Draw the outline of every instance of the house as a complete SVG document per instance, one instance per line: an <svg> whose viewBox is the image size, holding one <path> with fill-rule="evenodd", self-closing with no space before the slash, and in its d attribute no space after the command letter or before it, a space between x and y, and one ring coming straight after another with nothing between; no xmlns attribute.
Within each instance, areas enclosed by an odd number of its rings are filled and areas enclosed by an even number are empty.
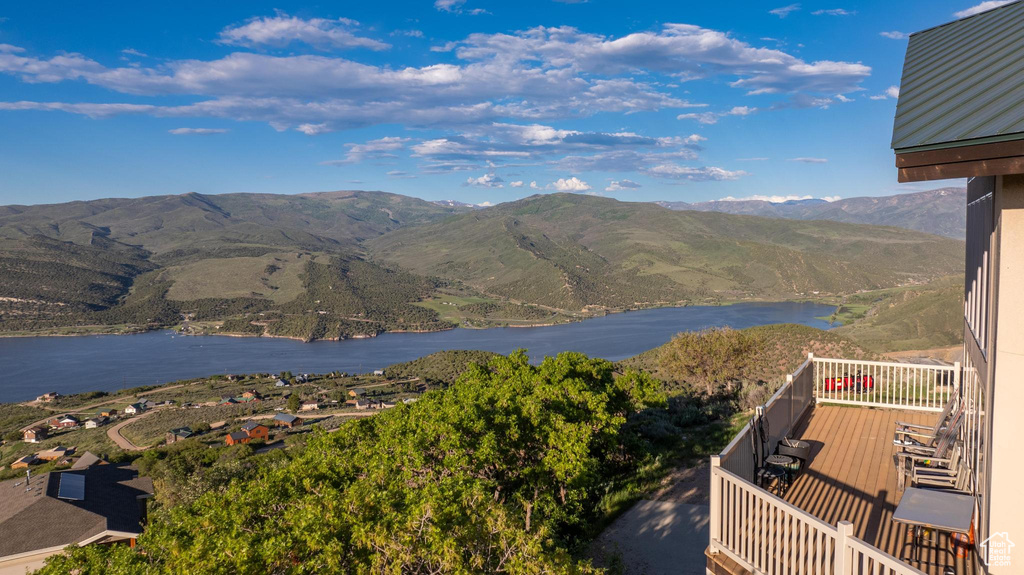
<svg viewBox="0 0 1024 575"><path fill-rule="evenodd" d="M70 469L74 470L83 469L96 465L107 465L106 461L92 453L87 451L77 459Z"/></svg>
<svg viewBox="0 0 1024 575"><path fill-rule="evenodd" d="M80 422L75 416L67 414L50 420L49 423L50 427L56 429L61 429L74 428L79 426Z"/></svg>
<svg viewBox="0 0 1024 575"><path fill-rule="evenodd" d="M221 401L217 404L220 405L229 405L238 404L239 402L233 397L225 397L221 399Z"/></svg>
<svg viewBox="0 0 1024 575"><path fill-rule="evenodd" d="M397 404L391 401L387 401L381 400L379 403L379 408L382 409L394 408Z"/></svg>
<svg viewBox="0 0 1024 575"><path fill-rule="evenodd" d="M189 438L196 434L189 427L179 427L181 428L170 429L165 435L165 443L169 445Z"/></svg>
<svg viewBox="0 0 1024 575"><path fill-rule="evenodd" d="M118 414L118 410L113 408L106 408L101 410L96 414L100 417L105 417L109 418L114 417Z"/></svg>
<svg viewBox="0 0 1024 575"><path fill-rule="evenodd" d="M36 455L40 460L49 461L54 461L70 455L74 453L75 447L70 448L62 446L56 446L56 447L37 453Z"/></svg>
<svg viewBox="0 0 1024 575"><path fill-rule="evenodd" d="M302 424L302 419L295 415L284 413L279 413L274 416L273 421L280 427L292 428Z"/></svg>
<svg viewBox="0 0 1024 575"><path fill-rule="evenodd" d="M36 455L32 454L21 457L10 465L11 469L19 469L26 468L32 465L39 463L39 460Z"/></svg>
<svg viewBox="0 0 1024 575"><path fill-rule="evenodd" d="M289 385L290 384L282 379L278 379L275 383L275 387L288 387Z"/></svg>
<svg viewBox="0 0 1024 575"><path fill-rule="evenodd" d="M132 404L128 406L123 410L126 415L132 416L143 413L147 409L145 405L137 402Z"/></svg>
<svg viewBox="0 0 1024 575"><path fill-rule="evenodd" d="M909 36L891 139L899 181L908 184L967 177L964 298L951 311L962 314L962 362L946 365L822 358L811 354L721 453L710 458L708 545L705 564L708 573L850 573L1011 575L1021 572L1021 563L1009 561L1009 538L1024 537L1023 459L1020 454L1020 421L1024 406L1024 298L1024 191L1024 1L1018 0ZM943 422L955 423L947 478L960 494L902 490L903 468L892 464L904 444L893 441L894 421L919 423L925 429L942 429ZM928 497L934 507L966 503L958 523L970 532L968 540L980 542L967 558L949 551L957 541L939 529L931 542L919 541L929 559L911 561L915 527L896 519L897 511L910 493L915 498ZM799 476L773 493L762 487L757 472L783 437L816 446ZM837 376L855 381L857 386L835 386ZM833 547L824 556L814 542L823 540Z"/></svg>
<svg viewBox="0 0 1024 575"><path fill-rule="evenodd" d="M138 402L143 406L145 410L149 410L153 409L159 405L159 404L151 400L143 398L140 398Z"/></svg>
<svg viewBox="0 0 1024 575"><path fill-rule="evenodd" d="M107 417L100 416L100 417L91 418L85 422L85 429L94 429L105 425L108 421Z"/></svg>
<svg viewBox="0 0 1024 575"><path fill-rule="evenodd" d="M354 405L357 410L364 410L373 408L373 402L360 399L354 401Z"/></svg>
<svg viewBox="0 0 1024 575"><path fill-rule="evenodd" d="M249 420L240 428L249 435L250 439L261 439L265 441L269 439L269 428L266 426L257 422Z"/></svg>
<svg viewBox="0 0 1024 575"><path fill-rule="evenodd" d="M382 376L385 374L384 370L374 370L373 373L373 375L378 376Z"/></svg>
<svg viewBox="0 0 1024 575"><path fill-rule="evenodd" d="M247 390L240 396L245 399L254 399L259 400L263 398L258 391L254 389L250 390Z"/></svg>
<svg viewBox="0 0 1024 575"><path fill-rule="evenodd" d="M365 389L361 388L353 388L348 391L348 395L351 397L363 397L366 393Z"/></svg>
<svg viewBox="0 0 1024 575"><path fill-rule="evenodd" d="M45 428L38 426L33 426L23 431L23 441L30 443L37 443L47 438L47 431Z"/></svg>
<svg viewBox="0 0 1024 575"><path fill-rule="evenodd" d="M300 407L300 411L305 411L318 410L320 409L320 405L319 401L315 400L307 400L302 402Z"/></svg>
<svg viewBox="0 0 1024 575"><path fill-rule="evenodd" d="M36 398L38 402L51 402L59 398L60 394L56 392L50 392Z"/></svg>
<svg viewBox="0 0 1024 575"><path fill-rule="evenodd" d="M152 481L139 475L134 467L122 465L93 465L86 468L47 473L28 478L22 477L0 482L0 534L0 573L24 573L27 565L39 565L47 557L62 552L67 545L111 544L122 543L132 545L141 532L146 516L146 502L153 492Z"/></svg>
<svg viewBox="0 0 1024 575"><path fill-rule="evenodd" d="M238 431L229 434L226 438L226 444L230 446L242 443L247 443L252 440L247 433L243 431Z"/></svg>
<svg viewBox="0 0 1024 575"><path fill-rule="evenodd" d="M229 434L226 438L227 445L233 445L241 443L248 443L254 440L260 440L267 441L269 438L269 428L257 422L250 420L243 425L239 431Z"/></svg>

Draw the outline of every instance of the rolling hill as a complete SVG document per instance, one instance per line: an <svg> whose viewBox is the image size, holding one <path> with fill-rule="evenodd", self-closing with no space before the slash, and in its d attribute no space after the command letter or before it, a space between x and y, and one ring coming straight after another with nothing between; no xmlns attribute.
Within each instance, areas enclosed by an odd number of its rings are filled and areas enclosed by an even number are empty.
<svg viewBox="0 0 1024 575"><path fill-rule="evenodd" d="M606 198L567 194L540 195L450 218L442 222L405 228L371 239L365 244L376 258L419 274L460 280L486 295L575 311L593 306L613 308L646 306L720 298L789 298L821 293L846 293L925 281L958 272L962 268L962 242L897 228L812 221L793 221L707 212L667 210L650 203L628 203Z"/></svg>
<svg viewBox="0 0 1024 575"><path fill-rule="evenodd" d="M676 210L709 211L756 216L805 220L826 220L850 223L893 226L960 239L964 238L966 229L966 188L943 188L929 191L881 197L858 197L828 202L820 199L798 200L776 203L761 200L715 201L697 203L675 202L656 202L661 206Z"/></svg>
<svg viewBox="0 0 1024 575"><path fill-rule="evenodd" d="M628 203L606 198L566 194L543 195L489 208L469 210L386 193L349 191L289 196L248 194L162 196L49 205L0 207L0 332L77 332L81 326L119 331L181 325L188 331L283 336L310 339L357 337L393 330L435 330L466 322L481 325L560 321L593 312L664 305L744 299L788 299L917 284L961 271L963 243L903 229L814 221L795 221L707 212L669 210L650 203Z"/></svg>

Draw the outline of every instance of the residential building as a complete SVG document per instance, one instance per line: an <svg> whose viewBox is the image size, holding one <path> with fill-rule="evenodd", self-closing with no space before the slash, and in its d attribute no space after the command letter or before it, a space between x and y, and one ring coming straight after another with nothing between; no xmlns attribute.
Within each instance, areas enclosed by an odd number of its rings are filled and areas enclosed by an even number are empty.
<svg viewBox="0 0 1024 575"><path fill-rule="evenodd" d="M289 386L288 382L287 382L282 379L278 379L275 383L275 387L287 387Z"/></svg>
<svg viewBox="0 0 1024 575"><path fill-rule="evenodd" d="M91 418L85 422L85 429L92 429L100 427L106 424L108 421L107 417L99 416L100 417Z"/></svg>
<svg viewBox="0 0 1024 575"><path fill-rule="evenodd" d="M353 388L348 391L348 395L351 397L363 397L366 393L365 389L356 387L358 388Z"/></svg>
<svg viewBox="0 0 1024 575"><path fill-rule="evenodd" d="M37 443L46 439L49 434L45 428L38 426L34 426L23 430L23 441L30 443Z"/></svg>
<svg viewBox="0 0 1024 575"><path fill-rule="evenodd" d="M146 406L142 403L137 402L132 404L128 406L124 409L125 414L132 416L140 414L147 410Z"/></svg>
<svg viewBox="0 0 1024 575"><path fill-rule="evenodd" d="M169 445L189 438L196 434L192 431L190 427L179 427L181 428L170 429L165 435L165 443Z"/></svg>
<svg viewBox="0 0 1024 575"><path fill-rule="evenodd" d="M34 465L40 462L40 461L35 454L31 454L22 457L17 460L11 464L11 469L20 469L27 468L31 465Z"/></svg>
<svg viewBox="0 0 1024 575"><path fill-rule="evenodd" d="M56 392L50 392L38 397L37 396L37 401L42 402L51 402L59 398L60 394Z"/></svg>
<svg viewBox="0 0 1024 575"><path fill-rule="evenodd" d="M78 427L80 423L79 419L72 415L68 414L49 420L49 427L56 429L62 429Z"/></svg>
<svg viewBox="0 0 1024 575"><path fill-rule="evenodd" d="M241 427L240 431L234 432L230 434L225 438L228 445L233 445L241 443L248 443L254 440L269 441L269 427L254 421L248 421Z"/></svg>
<svg viewBox="0 0 1024 575"><path fill-rule="evenodd" d="M108 417L106 418L114 417L118 414L118 410L113 408L104 408L98 411L97 416L102 417Z"/></svg>
<svg viewBox="0 0 1024 575"><path fill-rule="evenodd" d="M373 408L373 402L360 399L356 399L354 403L355 408L358 410L364 410Z"/></svg>
<svg viewBox="0 0 1024 575"><path fill-rule="evenodd" d="M75 470L84 469L95 465L107 465L106 461L92 453L87 451L77 459L70 469Z"/></svg>
<svg viewBox="0 0 1024 575"><path fill-rule="evenodd" d="M254 389L245 391L241 394L241 398L248 401L257 400L257 401L263 399L260 393Z"/></svg>
<svg viewBox="0 0 1024 575"><path fill-rule="evenodd" d="M1023 572L1024 557L1010 557L1013 539L1024 540L1024 458L1020 458L1020 415L1024 408L1024 388L1019 381L1024 362L1024 280L1024 1L1017 1L910 36L896 110L892 144L901 183L968 177L962 362L948 366L809 357L733 442L711 461L708 573L821 573L841 575L941 575L945 573L1004 575ZM772 476L765 457L787 436L808 442L806 467L787 487L777 472L773 494L761 486ZM948 437L949 457L912 460L898 454L907 443L894 440L897 420L934 430L932 448L937 449L939 432ZM934 515L913 520L899 512L904 502L903 481L917 488L913 497L935 500L926 510ZM931 490L914 475L917 468L945 478L956 493ZM954 522L964 531L959 539L947 528L953 498L968 503L966 512ZM927 535L913 525L929 527Z"/></svg>
<svg viewBox="0 0 1024 575"><path fill-rule="evenodd" d="M75 449L62 446L57 446L47 450L43 451L36 454L38 459L46 461L54 461L68 456L74 453Z"/></svg>
<svg viewBox="0 0 1024 575"><path fill-rule="evenodd" d="M302 419L296 415L285 413L279 413L274 416L273 421L280 427L292 428L302 424Z"/></svg>
<svg viewBox="0 0 1024 575"><path fill-rule="evenodd" d="M305 411L318 410L320 409L320 405L319 401L315 400L307 400L302 402L300 407L300 411Z"/></svg>
<svg viewBox="0 0 1024 575"><path fill-rule="evenodd" d="M378 376L382 376L385 374L384 370L374 370L373 373L373 375Z"/></svg>
<svg viewBox="0 0 1024 575"><path fill-rule="evenodd" d="M45 558L61 552L69 545L126 543L133 546L146 520L146 501L153 493L152 483L148 478L140 477L135 469L129 466L109 465L93 465L83 469L47 473L37 477L21 478L0 482L0 566L0 573L23 572L40 568Z"/></svg>

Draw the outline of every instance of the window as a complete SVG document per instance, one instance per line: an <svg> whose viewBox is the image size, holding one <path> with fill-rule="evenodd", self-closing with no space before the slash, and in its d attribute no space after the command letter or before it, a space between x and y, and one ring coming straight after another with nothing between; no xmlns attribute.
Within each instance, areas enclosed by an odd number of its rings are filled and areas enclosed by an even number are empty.
<svg viewBox="0 0 1024 575"><path fill-rule="evenodd" d="M988 358L987 326L990 309L989 295L990 257L991 240L994 224L993 206L994 177L972 178L968 184L967 227L965 273L965 320L983 355Z"/></svg>

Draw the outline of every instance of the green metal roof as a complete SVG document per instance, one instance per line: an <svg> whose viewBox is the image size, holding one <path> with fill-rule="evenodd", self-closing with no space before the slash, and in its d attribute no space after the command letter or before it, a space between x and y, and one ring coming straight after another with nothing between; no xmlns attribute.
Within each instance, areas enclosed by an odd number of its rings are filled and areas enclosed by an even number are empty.
<svg viewBox="0 0 1024 575"><path fill-rule="evenodd" d="M1024 139L1024 0L1020 0L979 14L914 34L910 37L903 72L894 124L892 146L897 152L920 151L1011 140Z"/></svg>

